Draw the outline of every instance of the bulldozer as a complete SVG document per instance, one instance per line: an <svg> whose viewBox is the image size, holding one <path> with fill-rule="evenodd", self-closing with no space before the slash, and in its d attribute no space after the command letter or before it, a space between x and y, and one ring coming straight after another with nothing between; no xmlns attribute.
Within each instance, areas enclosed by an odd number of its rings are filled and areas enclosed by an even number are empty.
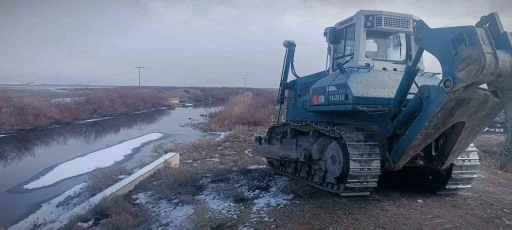
<svg viewBox="0 0 512 230"><path fill-rule="evenodd" d="M305 76L298 76L294 66L295 42L288 40L282 44L286 48L277 101L280 113L285 105L286 114L279 114L276 123L269 128L264 136L256 136L252 149L252 155L266 158L269 167L282 174L325 190L346 196L370 194L379 184L379 180L385 173L403 172L418 179L427 188L438 193L456 193L471 186L472 181L478 176L479 159L477 151L472 142L503 109L506 115L508 138L503 152L510 155L511 151L512 113L512 38L503 28L498 14L494 13L484 16L474 25L438 28L432 28L415 15L382 11L362 10L324 30L324 35L327 45L326 66L324 70ZM442 73L426 72L423 63L423 55L425 51L433 55L441 65ZM290 72L296 78L288 81Z"/></svg>

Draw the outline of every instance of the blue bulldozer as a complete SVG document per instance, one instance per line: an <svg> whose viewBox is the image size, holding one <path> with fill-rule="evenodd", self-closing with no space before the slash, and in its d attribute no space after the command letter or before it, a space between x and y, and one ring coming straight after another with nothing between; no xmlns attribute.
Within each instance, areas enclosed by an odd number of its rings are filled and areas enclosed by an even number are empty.
<svg viewBox="0 0 512 230"><path fill-rule="evenodd" d="M326 69L307 76L297 76L294 64L295 42L286 40L283 44L286 49L278 96L279 111L285 108L285 114L278 116L277 123L269 128L265 136L256 136L252 149L252 154L266 158L269 166L278 172L325 190L345 195L368 195L376 187L382 174L404 171L414 176L428 188L438 193L453 193L469 187L478 174L479 158L472 142L503 109L506 115L508 138L503 153L511 154L512 94L512 37L503 28L498 14L494 13L484 16L474 25L438 28L431 28L418 17L408 14L380 11L363 10L325 30L324 34L327 44L327 56ZM442 73L425 72L422 57L425 51L436 57L442 68ZM290 72L296 79L287 80Z"/></svg>

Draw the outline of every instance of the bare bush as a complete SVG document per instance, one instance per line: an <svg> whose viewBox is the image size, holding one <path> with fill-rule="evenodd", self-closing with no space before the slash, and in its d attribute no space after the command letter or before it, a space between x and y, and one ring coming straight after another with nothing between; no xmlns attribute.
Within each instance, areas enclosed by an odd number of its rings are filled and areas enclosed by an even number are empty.
<svg viewBox="0 0 512 230"><path fill-rule="evenodd" d="M75 218L63 227L63 229L84 229L77 226L78 221L84 223L94 220L94 224L93 229L134 229L151 222L153 217L148 207L141 204L133 205L123 196L115 196L103 200L86 213Z"/></svg>
<svg viewBox="0 0 512 230"><path fill-rule="evenodd" d="M248 190L251 191L259 190L260 191L268 191L270 188L270 184L269 186L268 179L271 177L272 173L267 170L256 170L247 169L243 170L240 170L239 173L244 177L247 182Z"/></svg>
<svg viewBox="0 0 512 230"><path fill-rule="evenodd" d="M248 201L249 199L244 192L241 191L237 188L231 184L227 184L223 183L225 184L217 184L215 187L215 191L223 197L224 199L231 200L235 203L242 203Z"/></svg>
<svg viewBox="0 0 512 230"><path fill-rule="evenodd" d="M15 130L26 129L37 127L41 127L95 117L108 116L144 110L168 105L163 95L154 90L132 90L115 88L113 89L97 89L69 100L53 100L49 97L31 96L15 98L4 92L0 93L0 118L3 122L0 125L0 132L6 132Z"/></svg>
<svg viewBox="0 0 512 230"><path fill-rule="evenodd" d="M237 96L231 97L223 109L212 114L207 122L207 128L214 131L228 131L233 129L237 126L266 126L271 124L272 120L272 116L270 106L273 102L272 96L261 95L260 97L256 97L250 91Z"/></svg>
<svg viewBox="0 0 512 230"><path fill-rule="evenodd" d="M111 165L113 166L98 169L89 174L87 182L87 189L90 194L94 195L104 190L122 179L119 177L122 175L127 175L131 174L130 170L120 164Z"/></svg>
<svg viewBox="0 0 512 230"><path fill-rule="evenodd" d="M109 230L128 229L134 229L134 222L135 222L133 217L125 213L120 213L122 214L115 215L103 221L100 227L105 230Z"/></svg>
<svg viewBox="0 0 512 230"><path fill-rule="evenodd" d="M156 171L154 175L158 182L155 186L154 190L163 197L168 199L172 198L177 195L186 194L192 196L196 196L200 194L204 189L204 185L201 183L199 183L202 179L200 174L193 170L183 167L173 167L168 166Z"/></svg>
<svg viewBox="0 0 512 230"><path fill-rule="evenodd" d="M191 221L193 229L201 230L222 229L237 229L238 226L235 226L235 219L232 217L228 217L224 216L220 213L213 210L208 207L208 205L203 203L195 206L194 211L191 217Z"/></svg>
<svg viewBox="0 0 512 230"><path fill-rule="evenodd" d="M227 100L231 97L247 92L251 93L257 97L263 96L271 94L273 98L271 99L275 101L275 95L276 91L266 89L250 88L243 88L221 87L187 87L187 88L169 87L162 89L167 92L168 97L178 98L182 101L206 102L215 101L222 101Z"/></svg>
<svg viewBox="0 0 512 230"><path fill-rule="evenodd" d="M228 135L228 137L229 141L236 142L248 143L252 143L253 142L254 134L252 129L246 126L237 125Z"/></svg>
<svg viewBox="0 0 512 230"><path fill-rule="evenodd" d="M484 134L479 136L475 139L473 143L474 143L475 147L482 151L489 150L494 150L499 149L504 147L505 143L507 137L506 134Z"/></svg>
<svg viewBox="0 0 512 230"><path fill-rule="evenodd" d="M188 142L178 143L162 143L155 146L152 151L157 154L161 155L170 152L176 152L182 155L186 155L190 154L199 153L211 150L213 148L218 145L212 138L201 138L196 140Z"/></svg>
<svg viewBox="0 0 512 230"><path fill-rule="evenodd" d="M473 142L476 148L485 153L479 156L481 160L484 165L490 166L506 172L512 172L512 157L504 148L506 143L507 135L505 134L484 134L476 138Z"/></svg>

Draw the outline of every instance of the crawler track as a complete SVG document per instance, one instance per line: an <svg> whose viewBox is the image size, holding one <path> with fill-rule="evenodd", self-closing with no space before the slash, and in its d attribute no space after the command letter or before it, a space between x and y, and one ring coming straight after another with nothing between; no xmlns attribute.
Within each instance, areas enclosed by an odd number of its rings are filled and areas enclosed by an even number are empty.
<svg viewBox="0 0 512 230"><path fill-rule="evenodd" d="M348 129L343 127L314 123L284 123L269 130L269 132L286 132L290 129L294 129L302 132L317 131L334 139L345 144L348 150L348 168L344 168L345 173L342 173L337 183L330 183L326 182L326 171L314 167L310 161L296 161L273 159L267 159L271 168L284 175L307 183L324 190L331 192L338 193L344 196L367 195L377 186L377 182L381 171L381 156L379 144L373 137L372 132L361 132ZM274 133L267 133L271 135Z"/></svg>
<svg viewBox="0 0 512 230"><path fill-rule="evenodd" d="M473 181L478 175L478 169L480 164L478 155L477 150L472 143L466 150L453 164L451 168L451 172L449 178L447 182L441 189L436 192L439 194L446 194L457 193L465 189L470 188Z"/></svg>

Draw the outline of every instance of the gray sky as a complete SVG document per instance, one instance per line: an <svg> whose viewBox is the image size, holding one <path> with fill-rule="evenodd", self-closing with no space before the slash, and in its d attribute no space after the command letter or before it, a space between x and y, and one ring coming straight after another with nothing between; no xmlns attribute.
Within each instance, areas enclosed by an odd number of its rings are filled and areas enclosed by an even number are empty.
<svg viewBox="0 0 512 230"><path fill-rule="evenodd" d="M324 28L344 19L361 9L394 11L414 14L422 18L432 27L475 24L481 16L494 11L499 13L506 30L512 32L512 3L508 0L478 0L464 1L460 0L398 1L335 0L325 1L248 1L244 0L190 1L114 1L57 1L0 0L0 58L0 83L33 81L39 83L136 85L138 77L135 65L147 66L142 71L142 85L217 86L243 86L243 78L248 77L248 87L277 87L284 53L282 41L288 39L295 40L298 46L295 58L298 75L305 75L325 69L326 44L323 35ZM428 55L425 59L427 70L439 71L440 67L434 58Z"/></svg>

